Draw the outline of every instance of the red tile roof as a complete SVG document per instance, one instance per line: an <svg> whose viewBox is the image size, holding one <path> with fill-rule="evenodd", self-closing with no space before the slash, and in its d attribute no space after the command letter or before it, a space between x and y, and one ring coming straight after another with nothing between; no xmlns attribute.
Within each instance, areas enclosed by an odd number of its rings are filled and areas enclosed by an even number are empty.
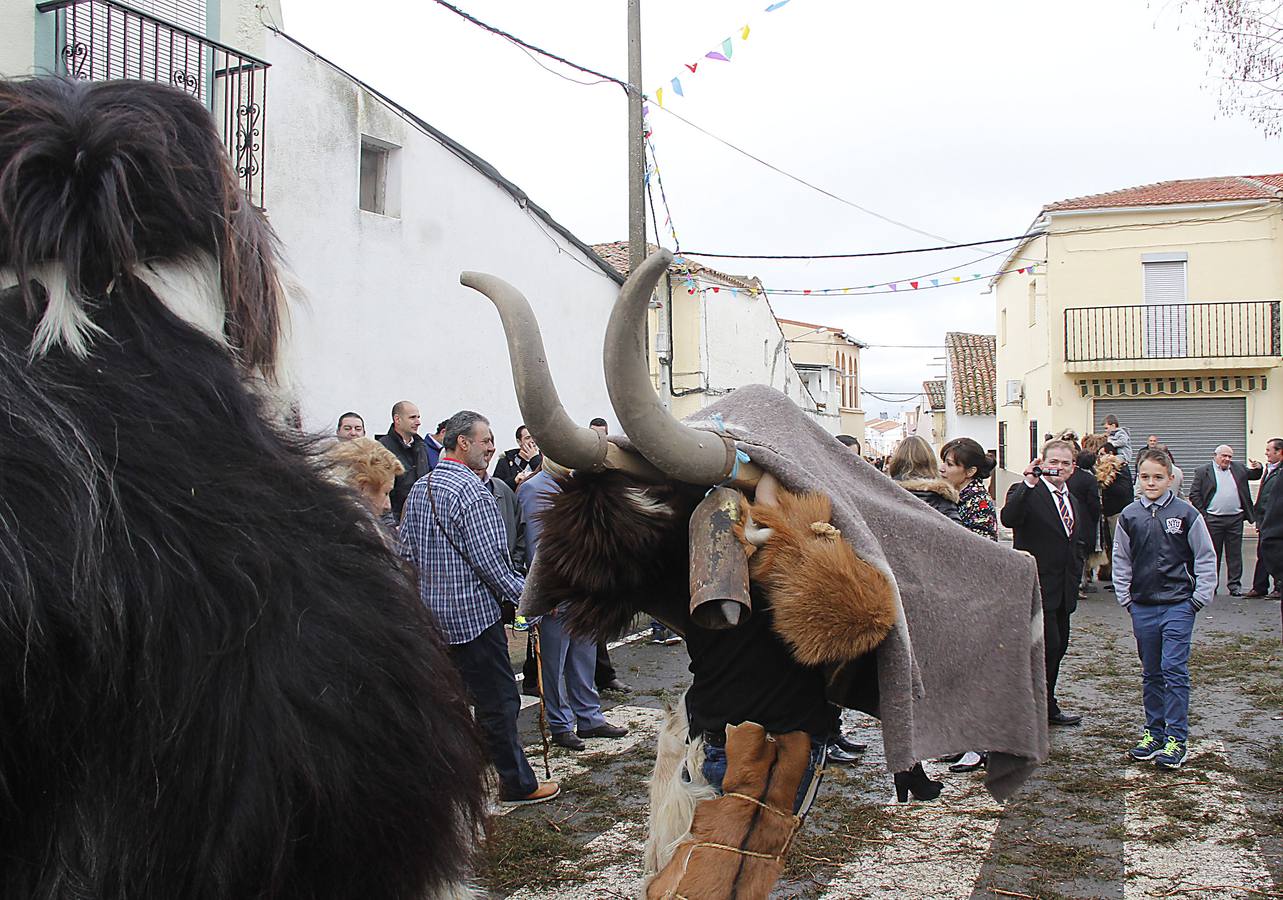
<svg viewBox="0 0 1283 900"><path fill-rule="evenodd" d="M688 273L693 276L705 277L725 285L751 291L761 290L761 282L755 277L747 277L727 274L700 264L684 257L677 256L669 271ZM593 251L613 268L626 277L629 273L629 246L627 241L617 241L592 245ZM652 253L658 249L656 245L647 243L647 254Z"/></svg>
<svg viewBox="0 0 1283 900"><path fill-rule="evenodd" d="M996 414L996 337L989 335L949 332L946 336L946 350L952 385L953 403L957 414L981 416Z"/></svg>
<svg viewBox="0 0 1283 900"><path fill-rule="evenodd" d="M1283 199L1283 173L1252 176L1231 176L1168 181L1064 200L1044 206L1044 212L1119 207L1128 207L1247 200L1272 200Z"/></svg>
<svg viewBox="0 0 1283 900"><path fill-rule="evenodd" d="M946 381L943 379L935 379L922 382L930 410L944 410L946 406Z"/></svg>

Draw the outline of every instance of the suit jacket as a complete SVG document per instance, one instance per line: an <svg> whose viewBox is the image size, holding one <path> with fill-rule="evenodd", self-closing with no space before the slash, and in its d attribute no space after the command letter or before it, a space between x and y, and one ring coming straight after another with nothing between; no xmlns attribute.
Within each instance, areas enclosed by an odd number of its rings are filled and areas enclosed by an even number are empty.
<svg viewBox="0 0 1283 900"><path fill-rule="evenodd" d="M1022 480L1009 489L1001 515L1003 525L1012 529L1014 549L1028 551L1036 560L1044 611L1053 611L1063 606L1071 613L1077 609L1078 591L1089 540L1093 531L1093 523L1089 513L1071 492L1069 499L1074 518L1073 536L1067 536L1056 503L1047 487L1041 482L1031 489Z"/></svg>
<svg viewBox="0 0 1283 900"><path fill-rule="evenodd" d="M1255 523L1260 527L1264 520L1268 505L1282 503L1279 499L1283 494L1283 487L1279 487L1283 482L1283 463L1279 463L1272 472L1264 472L1253 509Z"/></svg>
<svg viewBox="0 0 1283 900"><path fill-rule="evenodd" d="M1208 507L1215 496L1217 484L1213 471L1214 463L1207 463L1197 469L1189 493L1189 501L1202 515L1206 516ZM1264 468L1248 469L1240 462L1230 461L1229 470L1237 486L1240 502L1245 518L1249 522L1255 522L1254 505L1246 482L1261 479Z"/></svg>

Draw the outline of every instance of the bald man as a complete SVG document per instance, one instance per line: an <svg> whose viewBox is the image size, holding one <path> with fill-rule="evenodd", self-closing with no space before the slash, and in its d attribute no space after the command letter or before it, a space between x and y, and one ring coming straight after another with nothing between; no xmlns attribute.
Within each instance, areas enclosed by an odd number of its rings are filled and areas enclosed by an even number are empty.
<svg viewBox="0 0 1283 900"><path fill-rule="evenodd" d="M1204 516L1216 551L1219 578L1221 560L1225 560L1227 589L1230 596L1241 596L1243 522L1254 522L1253 505L1247 482L1262 478L1263 470L1260 463L1249 459L1249 468L1234 460L1234 450L1228 445L1217 446L1211 462L1200 467L1195 473L1189 496L1191 504Z"/></svg>

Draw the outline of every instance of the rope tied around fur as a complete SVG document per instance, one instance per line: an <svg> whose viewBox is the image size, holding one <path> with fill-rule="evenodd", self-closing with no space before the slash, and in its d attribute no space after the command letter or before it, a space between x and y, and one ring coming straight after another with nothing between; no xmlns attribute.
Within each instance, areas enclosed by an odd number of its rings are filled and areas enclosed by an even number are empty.
<svg viewBox="0 0 1283 900"><path fill-rule="evenodd" d="M785 812L751 796L737 792L724 793L723 797L732 797L747 801L767 811L783 817L795 820L797 826L801 825L801 819L791 812Z"/></svg>
<svg viewBox="0 0 1283 900"><path fill-rule="evenodd" d="M841 536L840 530L828 522L815 522L810 525L810 529L816 536L835 540Z"/></svg>

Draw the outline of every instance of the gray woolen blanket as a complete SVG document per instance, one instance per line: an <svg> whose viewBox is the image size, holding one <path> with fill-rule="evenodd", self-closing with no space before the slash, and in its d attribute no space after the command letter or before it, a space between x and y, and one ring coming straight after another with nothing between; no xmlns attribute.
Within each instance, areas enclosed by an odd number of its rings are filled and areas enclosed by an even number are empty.
<svg viewBox="0 0 1283 900"><path fill-rule="evenodd" d="M967 750L989 750L986 786L996 799L1008 799L1049 753L1041 603L1035 564L1031 557L985 539L952 522L849 451L786 396L770 388L754 384L739 389L687 420L687 424L727 433L757 463L793 492L822 492L832 499L832 521L857 554L891 578L898 602L898 623L876 651L877 692L868 690L868 664L841 665L829 673L830 700L875 714L882 720L885 754L890 772L906 770L918 761ZM541 612L537 556L521 605L531 613ZM611 440L628 447L625 437Z"/></svg>

